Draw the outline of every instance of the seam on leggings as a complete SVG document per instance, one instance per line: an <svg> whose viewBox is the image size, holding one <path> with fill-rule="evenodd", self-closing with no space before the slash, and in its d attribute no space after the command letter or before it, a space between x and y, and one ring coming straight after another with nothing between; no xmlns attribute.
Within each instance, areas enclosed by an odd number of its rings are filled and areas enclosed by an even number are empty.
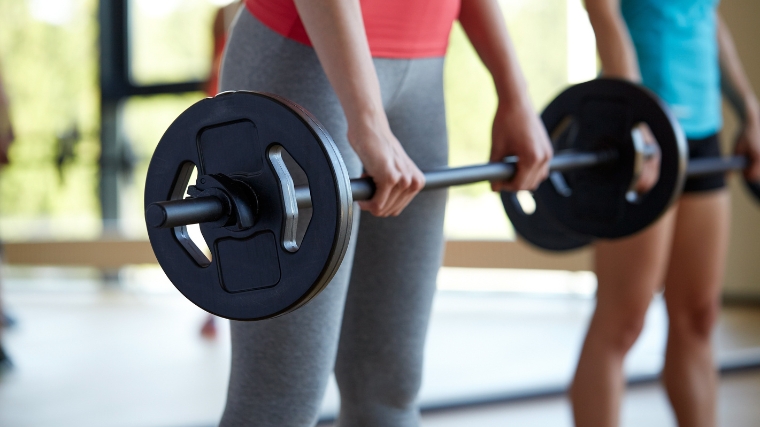
<svg viewBox="0 0 760 427"><path fill-rule="evenodd" d="M391 61L396 61L403 62L405 66L405 70L394 91L394 92L389 99L385 108L388 111L398 98L402 92L406 82L408 78L411 73L412 63L413 60L407 59L391 59Z"/></svg>

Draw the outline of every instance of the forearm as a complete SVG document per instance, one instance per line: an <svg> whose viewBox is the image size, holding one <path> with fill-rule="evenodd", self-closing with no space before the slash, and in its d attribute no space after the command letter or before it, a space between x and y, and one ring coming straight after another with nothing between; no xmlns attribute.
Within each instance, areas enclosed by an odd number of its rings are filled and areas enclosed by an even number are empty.
<svg viewBox="0 0 760 427"><path fill-rule="evenodd" d="M520 158L516 173L510 181L492 182L493 191L516 191L526 189L533 190L548 174L548 165L552 155L552 147L543 124L535 113L527 89L527 84L520 68L516 53L508 34L502 13L496 0L462 0L459 20L482 61L492 75L499 100L492 129L491 161L500 161L509 156L516 156Z"/></svg>
<svg viewBox="0 0 760 427"><path fill-rule="evenodd" d="M523 105L530 104L526 82L518 63L517 55L506 28L502 12L496 1L492 0L462 0L459 21L476 51L493 78L499 101L502 105Z"/></svg>
<svg viewBox="0 0 760 427"><path fill-rule="evenodd" d="M384 116L379 83L371 56L365 32L359 0L344 1L334 0L316 2L312 0L295 0L299 14L328 79L336 93L346 115L350 133L352 127Z"/></svg>
<svg viewBox="0 0 760 427"><path fill-rule="evenodd" d="M760 121L760 105L748 79L745 73L737 52L730 32L720 16L718 16L718 29L717 33L719 50L719 58L721 70L721 86L723 91L727 98L743 121L745 122L749 120Z"/></svg>
<svg viewBox="0 0 760 427"><path fill-rule="evenodd" d="M597 47L602 65L602 74L606 77L612 77L621 78L635 82L641 82L641 77L636 52L627 27L620 13L619 0L586 0L585 2L590 21L595 34Z"/></svg>
<svg viewBox="0 0 760 427"><path fill-rule="evenodd" d="M346 116L348 140L362 162L363 170L373 178L376 188L375 194L371 200L358 203L361 208L381 217L399 215L404 208L423 187L425 180L424 176L404 150L401 144L392 132L383 106L379 82L371 55L363 21L359 0L295 0L296 6L307 33L330 83L336 94Z"/></svg>

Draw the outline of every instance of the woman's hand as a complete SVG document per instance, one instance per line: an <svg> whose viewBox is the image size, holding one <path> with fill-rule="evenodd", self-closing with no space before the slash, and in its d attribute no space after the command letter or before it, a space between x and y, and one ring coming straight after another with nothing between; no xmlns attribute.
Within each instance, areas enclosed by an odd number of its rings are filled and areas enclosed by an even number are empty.
<svg viewBox="0 0 760 427"><path fill-rule="evenodd" d="M728 28L720 15L718 15L718 31L719 59L721 70L721 86L725 95L743 121L742 128L738 136L735 153L747 156L749 163L744 173L747 180L753 182L760 182L760 105L742 65L732 37Z"/></svg>
<svg viewBox="0 0 760 427"><path fill-rule="evenodd" d="M519 158L516 173L510 181L492 182L492 190L497 191L502 190L513 191L536 188L541 181L547 177L549 162L552 156L552 147L544 126L534 112L527 91L527 85L517 60L517 55L506 28L502 12L496 0L462 0L460 10L459 21L476 51L493 78L499 102L492 130L491 161L503 161L505 157L515 156Z"/></svg>
<svg viewBox="0 0 760 427"><path fill-rule="evenodd" d="M492 182L492 190L498 191L534 190L549 174L549 163L552 157L553 149L544 125L533 111L530 103L525 103L515 106L500 103L495 116L492 133L492 143L490 160L494 162L503 161L506 156L518 156L517 171L511 180L505 181Z"/></svg>
<svg viewBox="0 0 760 427"><path fill-rule="evenodd" d="M634 168L634 181L632 184L632 191L636 192L638 196L642 196L650 191L658 182L660 173L661 153L658 143L650 127L645 123L641 123L634 128L634 133L632 137L638 149L645 152L650 151L650 156L643 156L636 164Z"/></svg>
<svg viewBox="0 0 760 427"><path fill-rule="evenodd" d="M379 217L398 216L425 184L425 179L423 174L409 157L390 129L387 119L384 114L378 114L373 117L360 121L355 124L349 123L348 139L362 161L366 174L372 177L376 187L375 193L372 199L368 201L359 202L360 207Z"/></svg>
<svg viewBox="0 0 760 427"><path fill-rule="evenodd" d="M749 162L744 174L747 180L753 182L760 182L760 116L756 115L753 117L748 117L747 121L744 125L738 137L736 148L736 154L747 156Z"/></svg>
<svg viewBox="0 0 760 427"><path fill-rule="evenodd" d="M365 30L359 1L347 1L335 0L325 1L295 0L296 7L325 72L345 112L348 125L347 138L363 163L366 174L372 177L376 186L376 192L371 200L359 203L361 208L381 217L398 215L424 185L424 176L408 156L390 129L383 107L379 81L372 60Z"/></svg>

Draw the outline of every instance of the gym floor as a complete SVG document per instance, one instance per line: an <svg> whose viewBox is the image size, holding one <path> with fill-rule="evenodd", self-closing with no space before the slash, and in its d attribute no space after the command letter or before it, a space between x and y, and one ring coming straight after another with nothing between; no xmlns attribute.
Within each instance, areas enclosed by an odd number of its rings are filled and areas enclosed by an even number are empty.
<svg viewBox="0 0 760 427"><path fill-rule="evenodd" d="M121 271L118 282L104 282L97 271L83 269L7 268L3 285L6 307L19 323L5 334L4 341L16 367L0 376L0 426L39 426L212 427L223 409L228 371L229 346L226 322L220 322L219 336L214 340L201 339L198 332L205 314L181 297L156 267L135 267ZM561 392L569 381L593 303L594 278L590 273L536 272L513 270L472 270L445 268L441 273L428 342L425 376L421 397L424 427L473 425L572 426L569 407ZM760 308L732 306L723 310L716 341L719 357L725 365L740 366L760 359ZM721 425L755 426L760 419L760 369L747 369L724 374L721 384L720 399ZM649 312L645 331L625 364L631 378L653 379L661 366L666 323L662 302L658 297ZM623 410L623 426L675 426L665 395L654 381L632 385ZM331 382L323 404L321 425L330 426L338 403L336 387Z"/></svg>

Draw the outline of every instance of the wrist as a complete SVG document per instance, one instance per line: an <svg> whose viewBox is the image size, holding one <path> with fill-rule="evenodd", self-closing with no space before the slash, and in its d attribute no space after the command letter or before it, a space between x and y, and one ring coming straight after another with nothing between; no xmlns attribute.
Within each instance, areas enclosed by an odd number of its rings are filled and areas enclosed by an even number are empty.
<svg viewBox="0 0 760 427"><path fill-rule="evenodd" d="M526 105L531 105L530 97L527 90L528 84L523 78L506 78L501 80L494 79L494 81L499 107L522 107Z"/></svg>
<svg viewBox="0 0 760 427"><path fill-rule="evenodd" d="M498 96L497 114L505 114L509 115L516 114L534 114L534 108L532 102L526 93L518 95L512 94L505 96Z"/></svg>
<svg viewBox="0 0 760 427"><path fill-rule="evenodd" d="M744 118L745 125L760 125L760 104L757 98L753 95L744 100Z"/></svg>
<svg viewBox="0 0 760 427"><path fill-rule="evenodd" d="M360 96L353 100L346 103L342 103L347 122L349 128L361 129L374 127L383 122L387 123L387 119L384 108L380 99L376 100L371 96Z"/></svg>
<svg viewBox="0 0 760 427"><path fill-rule="evenodd" d="M347 136L350 144L362 159L364 155L382 148L377 144L387 140L379 136L391 133L390 126L384 110L365 110L363 111L354 111L352 115L347 115Z"/></svg>
<svg viewBox="0 0 760 427"><path fill-rule="evenodd" d="M641 76L637 73L631 72L622 72L618 73L601 71L603 72L599 75L603 78L619 79L628 81L637 84L641 84L642 82Z"/></svg>

